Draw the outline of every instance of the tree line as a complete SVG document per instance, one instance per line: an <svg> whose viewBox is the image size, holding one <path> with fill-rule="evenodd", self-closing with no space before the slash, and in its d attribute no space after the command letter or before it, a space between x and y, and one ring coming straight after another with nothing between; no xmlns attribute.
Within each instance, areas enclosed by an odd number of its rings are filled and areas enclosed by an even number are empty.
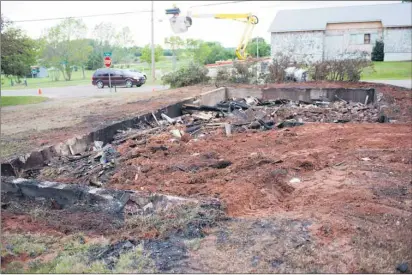
<svg viewBox="0 0 412 275"><path fill-rule="evenodd" d="M149 44L142 47L136 46L130 29L125 27L118 31L113 24L105 22L96 25L92 30L92 38L85 38L88 30L82 19L69 18L50 28L45 30L43 35L38 39L31 39L20 29L15 27L12 22L4 18L2 13L1 18L1 35L2 47L1 54L2 64L1 69L3 74L9 76L23 77L30 74L30 65L39 65L47 67L51 72L56 71L60 73L54 75L56 81L61 73L65 80L70 80L74 67L80 68L85 78L84 70L93 70L103 67L103 52L112 52L112 64L128 64L140 62L151 63L151 48ZM234 48L225 48L218 42L209 42L192 39L182 39L178 36L172 36L165 39L165 43L170 49L164 49L159 45L155 45L155 62L159 61L163 56L172 56L173 63L181 59L189 59L198 64L210 64L220 60L235 60ZM248 52L253 56L257 56L257 41L259 44L259 56L270 56L270 47L263 38L254 38L248 46Z"/></svg>

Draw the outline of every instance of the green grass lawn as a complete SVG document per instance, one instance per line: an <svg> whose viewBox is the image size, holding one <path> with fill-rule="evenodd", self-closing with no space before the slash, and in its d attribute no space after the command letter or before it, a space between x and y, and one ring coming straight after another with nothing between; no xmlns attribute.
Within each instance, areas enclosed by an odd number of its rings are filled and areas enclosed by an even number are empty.
<svg viewBox="0 0 412 275"><path fill-rule="evenodd" d="M35 96L1 96L0 99L0 106L2 107L19 105L23 105L39 103L40 103L45 101L49 99L47 97Z"/></svg>
<svg viewBox="0 0 412 275"><path fill-rule="evenodd" d="M81 70L72 73L72 77L70 81L65 81L62 76L61 76L59 81L54 81L50 78L27 78L28 85L27 87L21 84L18 84L12 87L9 78L3 78L3 83L1 88L5 90L34 89L56 87L63 87L81 85L91 85L91 79L94 71L85 70L85 78L84 78ZM387 80L400 79L412 79L412 61L401 61L399 62L374 62L374 71L371 69L365 69L362 76L361 80L378 80L383 79ZM156 84L162 84L161 75L156 75L157 80L153 82L150 64L144 63L139 64L134 64L130 65L129 69L136 69L146 73L148 78L146 82L147 85ZM164 58L155 64L156 71L161 71L161 74L164 74L172 71L172 60ZM187 59L177 60L177 68L188 65L187 64L191 61ZM122 68L118 65L115 65L115 68Z"/></svg>
<svg viewBox="0 0 412 275"><path fill-rule="evenodd" d="M11 86L11 82L9 78L2 79L3 83L1 88L5 90L33 89L55 87L62 87L69 86L84 85L91 84L91 78L94 71L85 71L85 77L83 80L83 75L81 70L72 73L72 77L70 81L65 81L61 74L59 81L53 81L50 77L42 78L27 78L28 87L22 84L16 84L13 86Z"/></svg>
<svg viewBox="0 0 412 275"><path fill-rule="evenodd" d="M59 81L53 81L50 77L42 78L27 78L28 87L22 84L16 84L12 87L10 78L2 77L3 83L1 87L2 89L7 90L34 89L56 87L62 87L82 85L91 85L91 79L94 71L88 70L85 71L85 78L83 78L83 74L81 70L76 71L78 72L73 72L72 75L71 80L69 81L64 80L62 74ZM130 65L129 69L136 69L146 73L147 79L146 84L160 84L162 83L160 74L156 77L156 81L153 81L152 76L150 64L144 63L138 64ZM162 74L172 71L172 61L168 59L164 59L156 63L155 67L156 71L160 70ZM186 60L177 62L177 67L186 65L190 61ZM120 68L120 66L116 65L115 64L115 68Z"/></svg>
<svg viewBox="0 0 412 275"><path fill-rule="evenodd" d="M370 69L365 69L362 75L362 80L393 80L412 79L412 61L403 61L393 62L389 61L387 62L374 62L374 71Z"/></svg>
<svg viewBox="0 0 412 275"><path fill-rule="evenodd" d="M59 87L63 87L81 85L92 85L91 81L94 71L88 70L85 71L85 78L83 78L83 74L81 70L76 71L78 72L73 72L72 75L71 80L69 81L64 80L62 74L59 81L53 81L50 77L42 78L27 78L28 86L20 84L16 84L13 86L11 86L11 80L8 78L2 76L2 84L1 88L4 90L36 89L42 88ZM140 71L146 73L147 77L146 85L150 85L154 85L152 84L160 85L162 84L161 77L165 74L170 72L173 70L172 59L163 57L160 61L156 62L155 67L156 72L157 72L155 81L153 81L152 76L151 65L147 63L133 64L129 66L123 65L114 65L114 69L128 69L135 69ZM177 69L183 66L187 66L190 62L190 59L186 58L182 58L181 60L177 60L176 65Z"/></svg>

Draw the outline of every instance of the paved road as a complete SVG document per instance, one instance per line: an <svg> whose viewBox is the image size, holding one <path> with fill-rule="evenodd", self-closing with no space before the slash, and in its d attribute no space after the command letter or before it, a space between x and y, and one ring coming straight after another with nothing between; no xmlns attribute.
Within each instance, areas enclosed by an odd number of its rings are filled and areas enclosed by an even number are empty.
<svg viewBox="0 0 412 275"><path fill-rule="evenodd" d="M42 88L42 95L46 97L53 98L67 98L86 97L90 97L110 94L110 90L107 86L103 89L98 89L97 87L90 85L84 85L80 86L57 87L51 88ZM123 87L121 88L117 88L117 93L131 93L148 92L153 90L158 91L168 89L168 86L156 85L144 85L140 87L127 88ZM23 90L2 90L1 93L2 96L38 96L38 89L25 89ZM112 94L114 94L114 88L112 88Z"/></svg>
<svg viewBox="0 0 412 275"><path fill-rule="evenodd" d="M412 89L412 79L408 79L410 80L369 80L364 82L381 83L386 84L403 87L407 88Z"/></svg>

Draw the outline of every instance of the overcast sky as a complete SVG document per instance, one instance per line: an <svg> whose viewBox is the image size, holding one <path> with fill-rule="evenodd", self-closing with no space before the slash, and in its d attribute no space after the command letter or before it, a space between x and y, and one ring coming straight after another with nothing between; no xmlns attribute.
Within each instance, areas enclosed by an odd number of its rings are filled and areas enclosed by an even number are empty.
<svg viewBox="0 0 412 275"><path fill-rule="evenodd" d="M261 36L269 42L270 36L268 29L278 10L285 9L298 9L337 6L395 3L400 1L273 1L247 1L240 3L221 4L229 1L154 1L155 17L155 43L163 45L164 38L174 35L169 25L168 18L165 14L165 9L171 8L174 3L180 8L184 15L189 9L194 13L252 13L259 17L259 23L255 28L252 36ZM1 1L1 12L4 16L13 21L74 16L81 16L146 10L150 10L152 1ZM202 39L206 41L219 41L226 47L235 47L241 37L244 27L242 23L229 20L218 20L211 18L195 18L189 31L179 35L184 38ZM141 13L84 18L83 20L89 30L88 36L91 37L93 27L102 22L111 22L119 29L125 26L129 27L133 33L136 46L143 46L151 41L151 17L150 13ZM49 21L15 23L20 27L25 30L28 35L37 39L45 29L57 24L62 20L51 20ZM197 7L192 7L205 4L209 6Z"/></svg>

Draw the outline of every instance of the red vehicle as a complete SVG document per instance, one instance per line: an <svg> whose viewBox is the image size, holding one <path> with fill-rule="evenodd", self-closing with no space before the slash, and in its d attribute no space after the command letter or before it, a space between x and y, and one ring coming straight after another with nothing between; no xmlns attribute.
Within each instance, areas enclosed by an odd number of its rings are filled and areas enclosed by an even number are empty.
<svg viewBox="0 0 412 275"><path fill-rule="evenodd" d="M142 86L145 83L146 79L141 73L128 71L129 70L111 69L99 69L92 75L92 85L96 86L100 89L104 88L104 86L109 86L109 73L110 77L111 86L125 86L129 88L133 87L134 85L138 87Z"/></svg>

